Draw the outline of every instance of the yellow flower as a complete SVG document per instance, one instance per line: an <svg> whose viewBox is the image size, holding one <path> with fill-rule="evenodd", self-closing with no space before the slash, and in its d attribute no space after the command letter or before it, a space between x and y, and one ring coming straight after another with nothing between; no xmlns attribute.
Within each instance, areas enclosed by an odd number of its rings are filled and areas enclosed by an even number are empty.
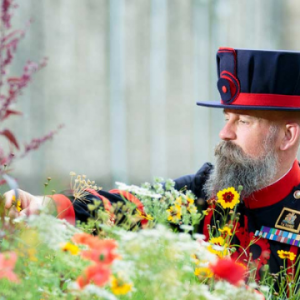
<svg viewBox="0 0 300 300"><path fill-rule="evenodd" d="M22 209L21 205L21 201L19 200L18 200L16 205L16 209L20 212Z"/></svg>
<svg viewBox="0 0 300 300"><path fill-rule="evenodd" d="M20 200L16 200L16 196L14 195L12 196L12 200L13 206L14 204L18 212L19 210L19 213L22 209L21 205L21 201Z"/></svg>
<svg viewBox="0 0 300 300"><path fill-rule="evenodd" d="M112 292L116 295L124 295L131 291L132 289L132 284L123 282L124 281L119 278L114 277L116 276L111 276L111 288Z"/></svg>
<svg viewBox="0 0 300 300"><path fill-rule="evenodd" d="M146 219L150 221L154 220L154 218L149 214L144 214L138 209L136 209L138 213L139 217L144 218L142 219Z"/></svg>
<svg viewBox="0 0 300 300"><path fill-rule="evenodd" d="M228 236L226 235L232 236L231 228L227 226L225 226L221 229L219 228L218 230L223 234L226 236Z"/></svg>
<svg viewBox="0 0 300 300"><path fill-rule="evenodd" d="M227 255L228 255L228 246L223 237L215 237L210 240L209 241L210 245L207 248L210 252L215 254L221 258Z"/></svg>
<svg viewBox="0 0 300 300"><path fill-rule="evenodd" d="M61 245L61 250L67 252L65 251L69 251L72 255L76 255L78 254L80 250L77 246L72 244L69 242L66 243Z"/></svg>
<svg viewBox="0 0 300 300"><path fill-rule="evenodd" d="M217 202L221 204L222 207L226 209L227 208L233 209L240 201L239 200L239 193L232 187L228 188L218 192L217 195L218 200Z"/></svg>
<svg viewBox="0 0 300 300"><path fill-rule="evenodd" d="M175 204L175 206L171 206L170 209L167 210L168 214L168 221L174 222L175 223L180 220L182 215L181 208L180 206Z"/></svg>
<svg viewBox="0 0 300 300"><path fill-rule="evenodd" d="M183 206L186 207L189 212L189 213L194 214L198 213L197 212L197 208L194 204L194 199L188 197L185 199L184 197L184 202L182 198L183 197L178 197L177 199L176 197L175 203L174 201L175 206L179 206L179 207Z"/></svg>
<svg viewBox="0 0 300 300"><path fill-rule="evenodd" d="M200 268L196 268L194 272L195 275L200 277L211 278L213 275L213 273L211 269L207 267L198 267Z"/></svg>
<svg viewBox="0 0 300 300"><path fill-rule="evenodd" d="M295 260L296 256L294 253L290 252L291 251L278 250L277 252L279 257L282 259L288 259L292 261Z"/></svg>
<svg viewBox="0 0 300 300"><path fill-rule="evenodd" d="M194 199L187 197L187 202L190 204L194 204Z"/></svg>

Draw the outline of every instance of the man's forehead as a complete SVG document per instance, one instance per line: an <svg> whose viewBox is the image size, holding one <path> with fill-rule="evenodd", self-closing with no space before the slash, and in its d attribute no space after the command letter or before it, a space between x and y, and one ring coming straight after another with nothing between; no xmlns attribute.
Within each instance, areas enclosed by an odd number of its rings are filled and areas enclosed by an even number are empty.
<svg viewBox="0 0 300 300"><path fill-rule="evenodd" d="M236 109L224 109L223 112L225 114L230 114L239 115L248 116L256 118L266 118L266 119L271 115L267 112L262 110L250 110L240 109L242 110Z"/></svg>
<svg viewBox="0 0 300 300"><path fill-rule="evenodd" d="M263 119L274 122L275 121L285 120L288 121L300 120L300 112L290 111L283 111L263 110L256 110L236 109L227 109L227 108L223 110L224 115L225 114L229 114L244 115L260 119Z"/></svg>

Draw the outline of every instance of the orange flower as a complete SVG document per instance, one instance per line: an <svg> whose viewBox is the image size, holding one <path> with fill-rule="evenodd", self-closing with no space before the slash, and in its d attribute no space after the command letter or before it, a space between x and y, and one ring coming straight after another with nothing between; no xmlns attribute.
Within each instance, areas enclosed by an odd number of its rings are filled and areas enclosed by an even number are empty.
<svg viewBox="0 0 300 300"><path fill-rule="evenodd" d="M101 240L98 238L85 233L80 233L82 234L78 234L74 235L72 239L75 243L82 244L89 246L90 249L81 251L81 256L85 258L96 262L97 263L107 264L111 264L114 259L118 258L118 256L115 252L115 250L117 246L117 244L115 240Z"/></svg>
<svg viewBox="0 0 300 300"><path fill-rule="evenodd" d="M4 253L0 253L0 279L5 278L13 282L19 283L19 280L17 276L13 271L14 268L16 263L17 258L17 254L14 252L6 252Z"/></svg>
<svg viewBox="0 0 300 300"><path fill-rule="evenodd" d="M117 245L115 240L102 240L95 236L90 235L85 233L81 233L79 234L75 234L72 239L74 243L86 245L90 247L91 248L98 248L98 247L103 245L103 243L107 243L111 244L114 243L116 248Z"/></svg>
<svg viewBox="0 0 300 300"><path fill-rule="evenodd" d="M219 259L216 264L210 266L210 267L213 272L218 278L223 279L234 285L238 285L239 282L244 279L245 274L247 270L246 267L243 266L237 263L231 259Z"/></svg>
<svg viewBox="0 0 300 300"><path fill-rule="evenodd" d="M109 280L110 278L111 272L107 267L103 265L98 263L90 266L86 268L83 275L78 277L77 280L78 285L81 289L85 287L88 284L92 283L96 285L101 286L105 285Z"/></svg>
<svg viewBox="0 0 300 300"><path fill-rule="evenodd" d="M78 233L80 234L75 234L72 239L74 243L81 244L89 246L91 248L97 248L99 243L101 243L101 240L98 238L89 234L85 233Z"/></svg>
<svg viewBox="0 0 300 300"><path fill-rule="evenodd" d="M114 259L118 258L118 255L114 252L116 247L117 246L115 241L113 240L98 240L102 243L98 243L98 247L87 250L82 251L81 254L83 258L89 259L96 262L96 263L100 262L103 264L110 264L112 263Z"/></svg>

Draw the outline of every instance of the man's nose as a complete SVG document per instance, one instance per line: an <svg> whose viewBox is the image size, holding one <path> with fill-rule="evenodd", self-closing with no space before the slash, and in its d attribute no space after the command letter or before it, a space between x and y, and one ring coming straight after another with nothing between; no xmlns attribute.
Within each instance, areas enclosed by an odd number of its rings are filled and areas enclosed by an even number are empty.
<svg viewBox="0 0 300 300"><path fill-rule="evenodd" d="M229 141L230 140L235 140L236 138L235 126L229 120L224 126L220 132L219 135L219 137L223 140Z"/></svg>

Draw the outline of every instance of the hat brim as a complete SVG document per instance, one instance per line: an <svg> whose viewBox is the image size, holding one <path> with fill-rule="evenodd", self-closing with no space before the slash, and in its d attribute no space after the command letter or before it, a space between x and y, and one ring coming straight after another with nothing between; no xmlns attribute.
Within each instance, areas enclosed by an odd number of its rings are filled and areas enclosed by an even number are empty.
<svg viewBox="0 0 300 300"><path fill-rule="evenodd" d="M227 109L234 109L257 110L264 110L283 111L300 111L300 107L287 107L267 106L251 106L241 105L227 104L223 104L219 102L215 101L211 101L207 102L197 102L197 105L207 107L211 107Z"/></svg>

